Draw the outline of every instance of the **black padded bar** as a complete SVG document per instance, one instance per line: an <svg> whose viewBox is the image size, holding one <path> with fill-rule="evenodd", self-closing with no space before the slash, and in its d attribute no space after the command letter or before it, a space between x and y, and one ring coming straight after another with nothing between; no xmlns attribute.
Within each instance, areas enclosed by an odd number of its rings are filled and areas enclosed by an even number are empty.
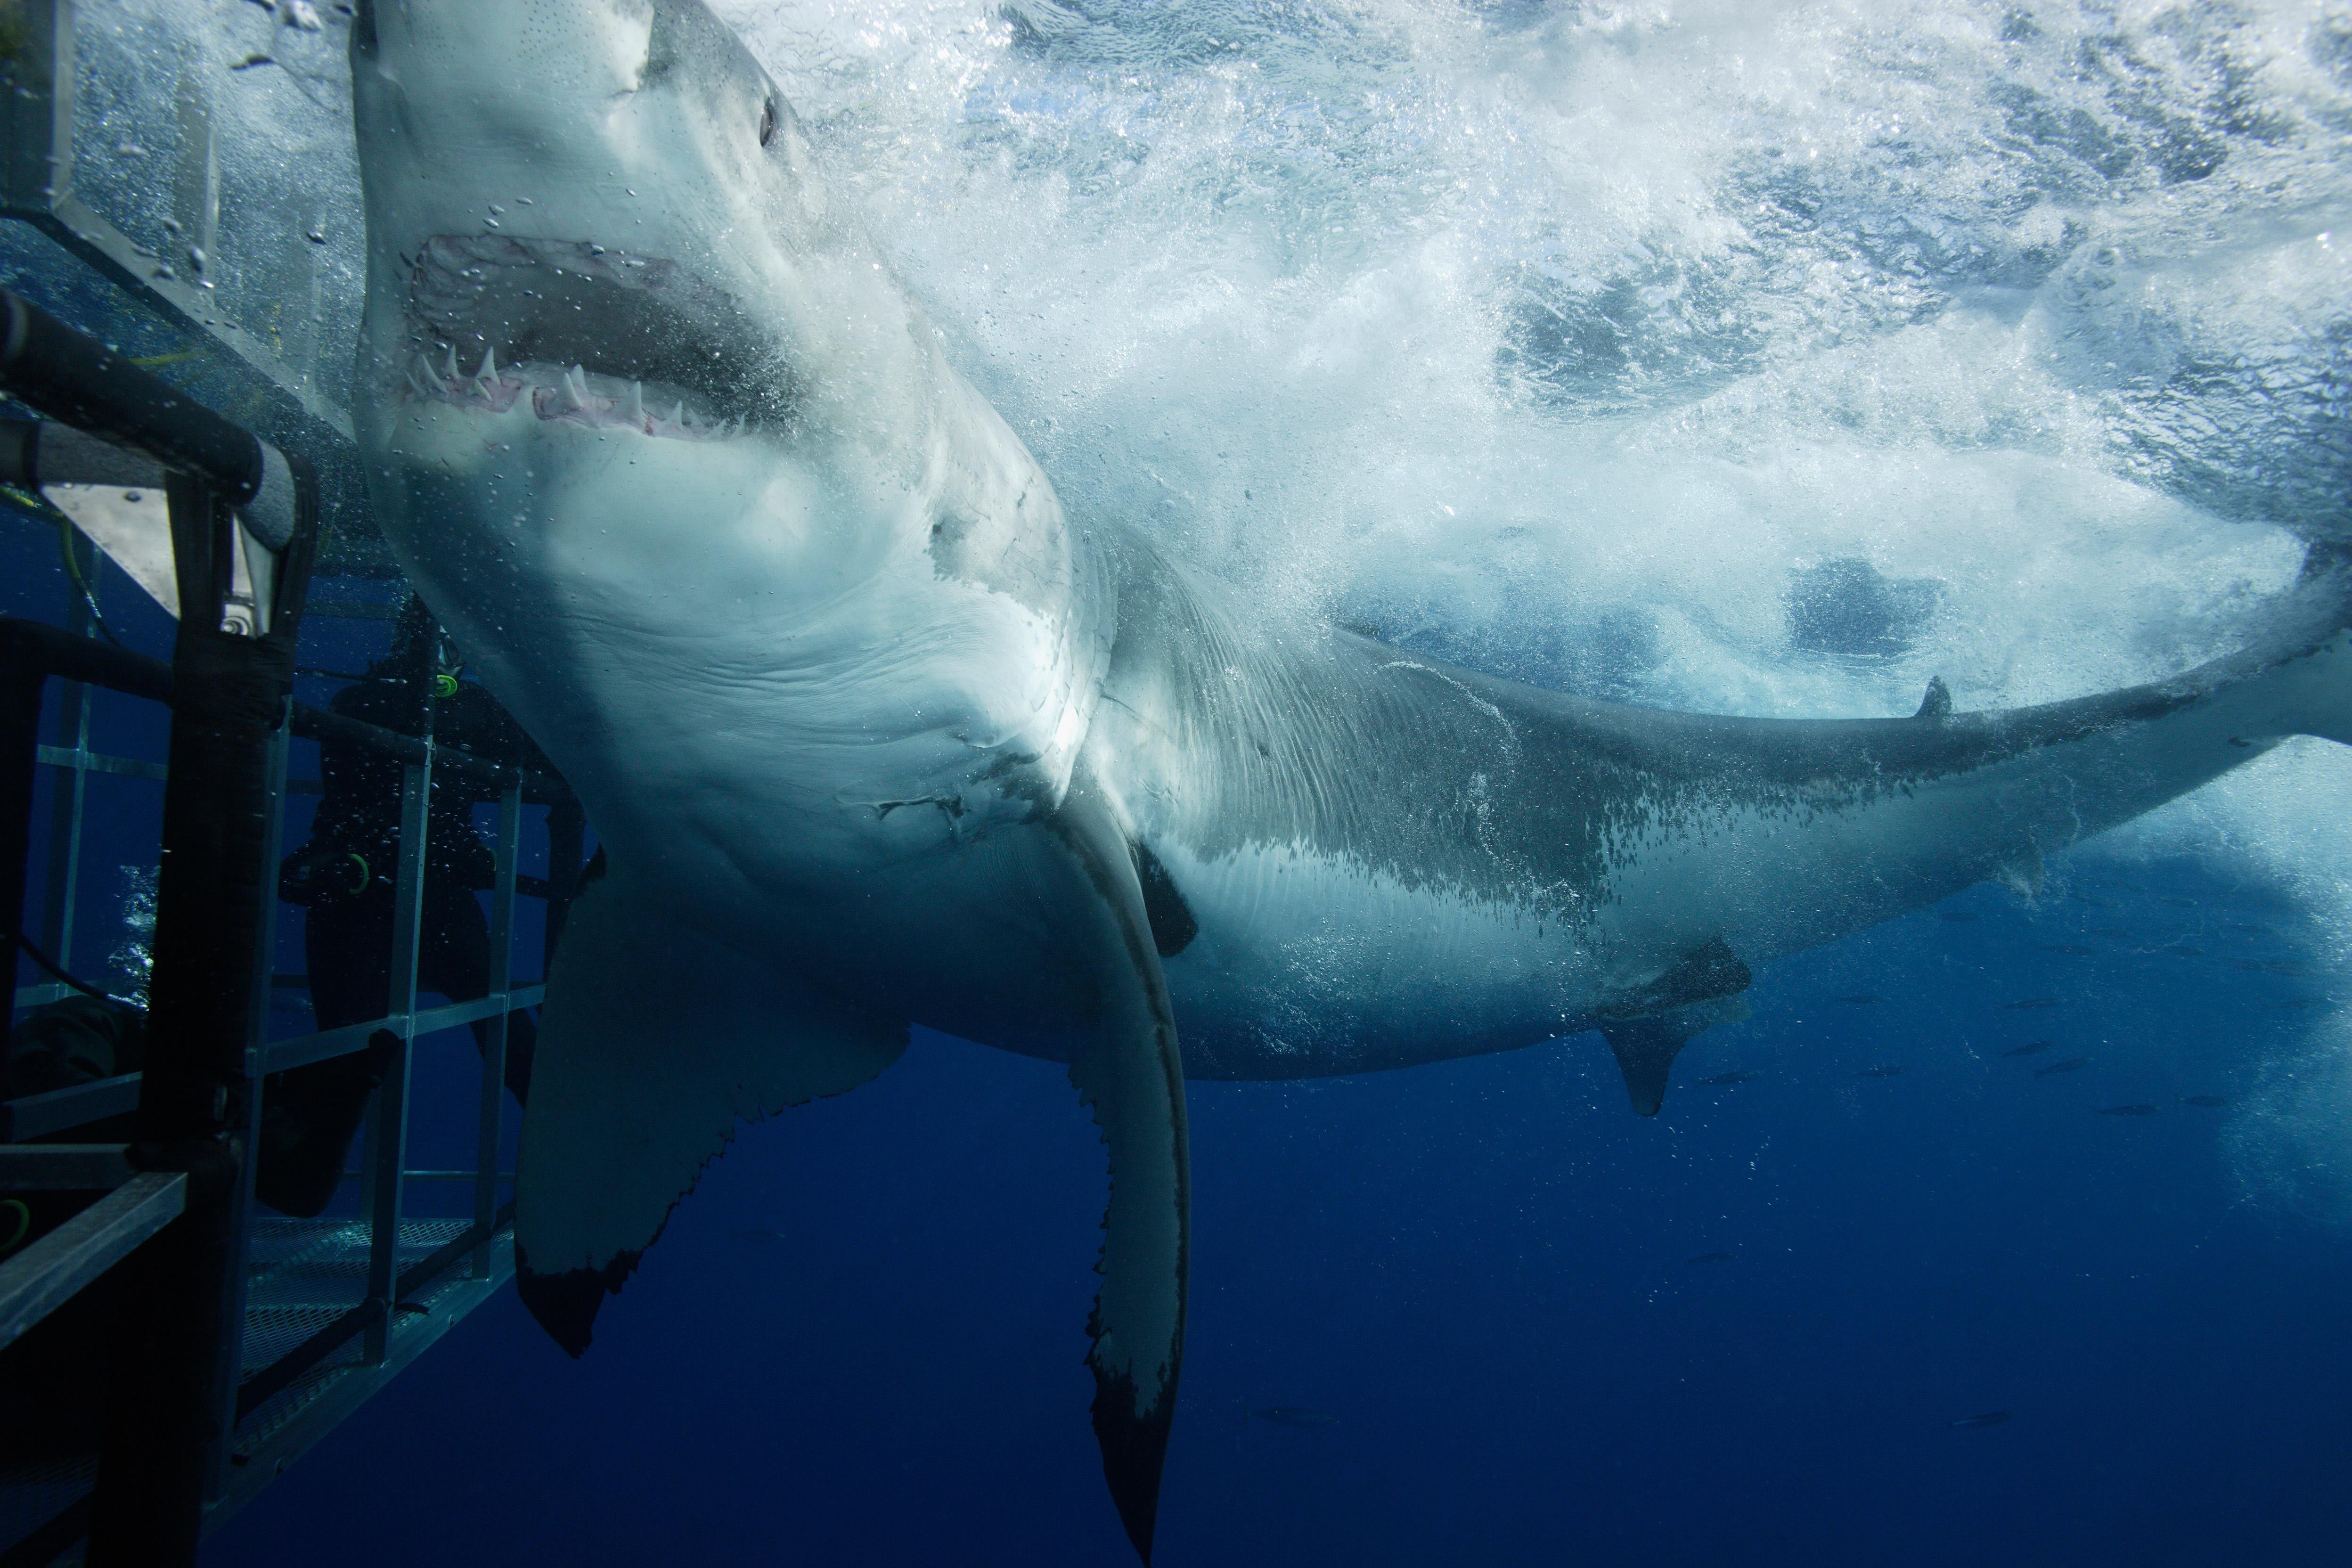
<svg viewBox="0 0 2352 1568"><path fill-rule="evenodd" d="M52 484L84 484L161 489L166 471L162 464L144 453L52 420L10 420L0 423L0 482L33 491Z"/></svg>
<svg viewBox="0 0 2352 1568"><path fill-rule="evenodd" d="M266 475L261 440L85 334L70 328L11 291L0 289L0 384L21 401L58 420L139 448L164 464L200 475L232 506L243 506L259 492Z"/></svg>

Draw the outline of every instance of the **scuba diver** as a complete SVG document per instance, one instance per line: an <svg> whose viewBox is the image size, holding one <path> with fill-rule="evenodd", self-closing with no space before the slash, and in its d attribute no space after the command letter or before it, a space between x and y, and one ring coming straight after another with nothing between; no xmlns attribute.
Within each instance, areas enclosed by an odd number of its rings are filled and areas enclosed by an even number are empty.
<svg viewBox="0 0 2352 1568"><path fill-rule="evenodd" d="M321 1031L384 1016L389 1009L403 779L401 760L346 739L320 738L322 796L308 841L280 869L280 897L305 907L307 964L314 1017ZM396 621L391 652L331 700L332 713L405 734L431 736L437 749L460 751L499 765L551 771L544 756L486 689L457 680L459 659L418 598L412 595ZM273 1075L266 1083L255 1191L261 1201L290 1216L316 1216L331 1201L369 1098L383 1081L399 1042L383 1030L362 1050ZM475 893L494 885L493 854L472 826L473 805L498 798L490 787L438 768L432 774L421 916L416 946L416 986L460 1004L488 993L491 955L488 922ZM535 1043L533 1017L520 1008L509 1015L504 1081L519 1103L526 1099ZM495 1019L469 1026L486 1056Z"/></svg>

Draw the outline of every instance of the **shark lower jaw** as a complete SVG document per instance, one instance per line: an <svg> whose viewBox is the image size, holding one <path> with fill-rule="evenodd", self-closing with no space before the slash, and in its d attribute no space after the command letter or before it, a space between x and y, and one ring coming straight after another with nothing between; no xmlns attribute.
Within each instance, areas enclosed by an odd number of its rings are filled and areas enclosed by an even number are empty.
<svg viewBox="0 0 2352 1568"><path fill-rule="evenodd" d="M652 438L709 442L790 427L797 398L789 374L769 368L780 359L739 305L671 258L634 254L584 240L551 240L476 235L430 237L406 257L407 282L401 315L405 342L382 361L385 398L393 403L430 403L502 416L521 406L541 421L637 432Z"/></svg>

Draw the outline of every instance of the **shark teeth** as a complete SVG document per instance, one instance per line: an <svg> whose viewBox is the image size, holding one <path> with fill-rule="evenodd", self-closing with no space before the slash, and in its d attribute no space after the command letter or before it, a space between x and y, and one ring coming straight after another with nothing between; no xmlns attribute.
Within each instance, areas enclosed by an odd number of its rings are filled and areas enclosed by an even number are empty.
<svg viewBox="0 0 2352 1568"><path fill-rule="evenodd" d="M647 437L709 442L730 439L749 430L740 417L719 420L697 416L681 398L674 399L666 416L648 408L644 381L592 376L583 364L529 363L501 367L494 348L486 348L478 369L469 375L460 372L454 344L438 343L439 363L428 353L415 352L401 368L400 380L408 401L446 403L458 408L503 414L527 399L532 414L540 420L562 420L599 429L630 429Z"/></svg>

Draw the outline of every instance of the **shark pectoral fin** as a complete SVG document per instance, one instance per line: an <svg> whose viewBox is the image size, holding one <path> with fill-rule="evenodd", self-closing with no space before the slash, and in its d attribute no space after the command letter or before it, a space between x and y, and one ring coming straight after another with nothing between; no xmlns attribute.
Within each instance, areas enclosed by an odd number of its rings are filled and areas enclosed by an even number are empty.
<svg viewBox="0 0 2352 1568"><path fill-rule="evenodd" d="M1177 1395L1184 1330L1189 1240L1189 1159L1184 1089L1177 1033L1134 856L1101 799L1080 784L1055 815L1055 826L1081 878L1087 918L1074 933L1092 974L1096 1011L1092 1028L1073 1053L1071 1077L1108 1145L1111 1187L1087 1360L1097 1384L1091 1413L1110 1492L1129 1539L1143 1562L1150 1563L1161 1472Z"/></svg>
<svg viewBox="0 0 2352 1568"><path fill-rule="evenodd" d="M1752 982L1752 972L1718 936L1693 951L1658 977L1601 1007L1600 1027L1620 1066L1633 1109L1645 1118L1659 1114L1673 1062L1685 1044L1706 1028L1748 1016L1742 994Z"/></svg>
<svg viewBox="0 0 2352 1568"><path fill-rule="evenodd" d="M575 902L550 979L522 1129L516 1194L517 1287L526 1307L574 1357L585 1350L603 1298L618 1290L704 1168L731 1139L737 1123L864 1084L898 1058L908 1039L907 1023L856 1009L828 992L683 931L616 879L595 881Z"/></svg>

